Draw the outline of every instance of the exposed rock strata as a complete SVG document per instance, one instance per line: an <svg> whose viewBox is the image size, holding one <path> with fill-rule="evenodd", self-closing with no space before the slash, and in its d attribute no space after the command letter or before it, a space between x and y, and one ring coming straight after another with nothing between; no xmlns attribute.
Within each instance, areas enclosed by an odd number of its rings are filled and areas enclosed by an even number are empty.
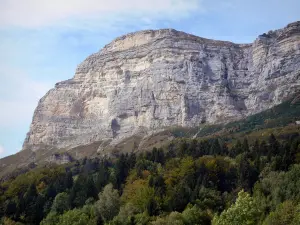
<svg viewBox="0 0 300 225"><path fill-rule="evenodd" d="M236 44L228 42L205 39L171 29L141 31L120 37L104 47L101 51L90 56L78 66L74 78L56 84L54 89L50 90L40 101L34 115L32 123L23 147L25 149L37 150L43 146L53 146L57 148L69 148L102 140L115 142L140 132L154 131L170 126L196 126L202 123L221 123L239 119L251 114L259 112L280 103L293 93L300 90L300 22L295 22L282 29L263 34L256 39L253 44Z"/></svg>

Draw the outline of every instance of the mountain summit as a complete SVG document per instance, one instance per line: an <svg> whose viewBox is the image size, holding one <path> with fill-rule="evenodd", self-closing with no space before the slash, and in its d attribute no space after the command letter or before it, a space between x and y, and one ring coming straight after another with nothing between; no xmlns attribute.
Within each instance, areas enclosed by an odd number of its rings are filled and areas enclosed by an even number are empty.
<svg viewBox="0 0 300 225"><path fill-rule="evenodd" d="M156 131L172 126L190 127L205 123L223 123L240 119L277 105L293 94L300 90L300 21L288 25L282 29L262 34L251 44L235 44L230 42L211 40L169 29L140 31L117 38L97 53L91 55L78 66L75 75L72 79L57 83L39 102L34 114L31 126L24 143L23 149L37 150L47 147L62 148L66 149L101 141L113 144L133 135L138 134L146 134L150 131Z"/></svg>

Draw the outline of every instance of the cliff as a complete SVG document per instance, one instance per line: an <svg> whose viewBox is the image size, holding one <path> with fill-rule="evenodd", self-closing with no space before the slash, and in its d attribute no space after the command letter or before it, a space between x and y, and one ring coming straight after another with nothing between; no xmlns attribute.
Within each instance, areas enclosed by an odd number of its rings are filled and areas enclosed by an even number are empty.
<svg viewBox="0 0 300 225"><path fill-rule="evenodd" d="M35 151L46 147L67 149L100 141L104 141L112 145L136 134L146 134L150 131L156 131L172 126L192 127L204 123L226 123L230 121L237 120L272 107L280 103L293 94L300 90L300 22L295 22L282 29L269 32L259 36L252 44L236 44L229 42L210 40L170 29L141 31L117 38L98 52L90 56L78 66L75 75L72 79L57 83L40 101L35 111L30 129L24 142L23 149L30 149Z"/></svg>

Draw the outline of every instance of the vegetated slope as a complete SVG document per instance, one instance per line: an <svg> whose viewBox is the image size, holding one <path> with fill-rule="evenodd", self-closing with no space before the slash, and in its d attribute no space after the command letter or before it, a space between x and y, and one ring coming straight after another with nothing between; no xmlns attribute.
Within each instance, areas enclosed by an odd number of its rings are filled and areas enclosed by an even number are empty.
<svg viewBox="0 0 300 225"><path fill-rule="evenodd" d="M60 161L54 160L49 160L54 154L67 154L74 159L78 159L86 157L115 157L123 153L139 152L152 150L153 146L157 148L166 146L173 140L177 138L193 138L208 139L218 137L225 140L234 142L237 140L247 136L250 142L253 142L256 138L265 139L272 133L280 137L283 135L299 132L300 126L295 123L300 120L300 95L296 94L295 96L280 104L270 109L254 115L250 116L245 119L227 124L223 124L190 128L174 127L145 137L136 135L126 139L118 144L112 147L104 144L102 149L98 151L103 142L98 142L88 145L79 146L68 151L64 149L56 149L33 152L29 150L22 151L14 155L0 159L0 177L8 175L13 175L24 172L33 167L47 163L60 163Z"/></svg>
<svg viewBox="0 0 300 225"><path fill-rule="evenodd" d="M185 128L176 128L171 131L175 137L207 137L217 135L222 136L226 136L235 135L239 133L246 134L257 131L265 129L277 128L291 125L289 126L296 128L296 121L300 121L300 94L296 94L295 96L280 104L262 112L249 116L247 118L233 122L228 122L230 123L209 126L205 125L191 129Z"/></svg>
<svg viewBox="0 0 300 225"><path fill-rule="evenodd" d="M300 223L300 135L298 131L279 136L269 135L266 140L261 136L250 144L246 136L241 139L232 138L227 140L221 136L213 138L176 138L162 148L155 148L151 151L127 154L120 154L118 158L111 159L85 158L68 164L39 167L0 184L0 215L3 224L24 224L61 225L76 224L80 225L115 224L129 225L134 224L175 224L190 225L194 224L233 225L259 224L270 225L276 224L289 225L295 225Z"/></svg>

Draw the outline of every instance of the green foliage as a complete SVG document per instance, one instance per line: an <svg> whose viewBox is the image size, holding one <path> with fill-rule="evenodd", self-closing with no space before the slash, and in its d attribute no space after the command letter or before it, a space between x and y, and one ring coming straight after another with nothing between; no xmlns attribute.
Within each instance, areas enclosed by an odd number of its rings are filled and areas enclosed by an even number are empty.
<svg viewBox="0 0 300 225"><path fill-rule="evenodd" d="M69 195L66 193L64 192L57 194L53 202L51 210L52 211L56 213L61 214L65 211L66 211L70 208L69 201Z"/></svg>
<svg viewBox="0 0 300 225"><path fill-rule="evenodd" d="M54 225L58 224L59 219L59 215L58 214L54 212L50 212L45 219L41 221L40 225Z"/></svg>
<svg viewBox="0 0 300 225"><path fill-rule="evenodd" d="M171 212L169 215L163 218L159 218L155 221L154 221L150 224L155 225L184 225L183 218L182 214L178 212Z"/></svg>
<svg viewBox="0 0 300 225"><path fill-rule="evenodd" d="M300 164L295 164L297 165L292 166L290 170L286 172L279 172L271 171L264 176L255 186L254 191L254 195L264 209L266 211L275 210L276 206L282 202L288 200L292 200L297 203L300 203Z"/></svg>
<svg viewBox="0 0 300 225"><path fill-rule="evenodd" d="M126 224L130 225L134 219L134 216L138 214L139 214L139 210L131 203L129 203L131 202L127 203L121 207L119 212L117 216L115 217L114 218L112 222L114 224Z"/></svg>
<svg viewBox="0 0 300 225"><path fill-rule="evenodd" d="M119 211L120 205L120 198L118 192L118 190L114 189L112 184L109 184L105 186L103 190L99 195L99 199L95 204L96 210L102 218L105 221L109 221L113 219L113 217L117 215Z"/></svg>
<svg viewBox="0 0 300 225"><path fill-rule="evenodd" d="M23 223L17 222L14 221L9 218L5 217L0 221L1 224L6 225L23 225Z"/></svg>
<svg viewBox="0 0 300 225"><path fill-rule="evenodd" d="M183 220L185 225L210 225L211 223L211 217L206 210L205 212L196 205L193 206L189 205L188 206L182 213Z"/></svg>
<svg viewBox="0 0 300 225"><path fill-rule="evenodd" d="M299 224L300 220L299 221L300 213L300 205L296 206L292 201L286 201L277 206L275 211L270 213L263 223L263 225L295 225Z"/></svg>
<svg viewBox="0 0 300 225"><path fill-rule="evenodd" d="M15 179L9 183L5 184L8 186L6 191L5 194L7 197L11 197L18 196L24 194L24 190L25 190L32 184L38 185L42 182L46 183L47 184L54 183L55 180L57 180L65 175L65 170L61 167L55 167L51 169L47 168L36 169L28 172L19 176Z"/></svg>
<svg viewBox="0 0 300 225"><path fill-rule="evenodd" d="M73 186L70 191L69 202L70 205L74 207L82 207L85 203L88 198L92 198L97 199L97 190L95 184L91 175L86 176L85 174L80 174L78 178L76 180Z"/></svg>
<svg viewBox="0 0 300 225"><path fill-rule="evenodd" d="M149 223L150 219L149 215L145 212L135 215L134 220L135 221L131 224L143 225L147 225Z"/></svg>
<svg viewBox="0 0 300 225"><path fill-rule="evenodd" d="M57 224L62 225L90 225L94 224L89 215L81 209L74 209L64 213L63 215L59 216L59 220Z"/></svg>
<svg viewBox="0 0 300 225"><path fill-rule="evenodd" d="M141 224L182 224L186 225L195 224L211 224L213 218L213 225L226 224L230 225L239 224L300 224L299 206L300 200L300 139L299 133L289 134L273 135L268 130L267 136L250 141L249 136L238 139L228 139L221 136L205 140L184 138L175 139L163 148L155 148L151 151L138 154L121 154L115 159L90 159L86 158L64 166L56 166L34 169L11 180L0 183L0 215L2 223L11 224L38 224L45 225L68 224L100 224L126 225ZM243 189L248 192L241 191L237 197L237 193ZM247 193L253 192L252 197Z"/></svg>
<svg viewBox="0 0 300 225"><path fill-rule="evenodd" d="M234 225L254 225L258 222L261 212L255 200L247 193L243 191L239 191L238 197L234 205L233 205L228 209L222 212L220 216L215 216L212 222L213 225L229 225L227 224Z"/></svg>
<svg viewBox="0 0 300 225"><path fill-rule="evenodd" d="M199 191L198 197L196 201L195 201L198 207L199 207L203 210L209 209L213 209L219 211L223 208L223 204L221 194L220 192L212 189L206 188L202 186Z"/></svg>

